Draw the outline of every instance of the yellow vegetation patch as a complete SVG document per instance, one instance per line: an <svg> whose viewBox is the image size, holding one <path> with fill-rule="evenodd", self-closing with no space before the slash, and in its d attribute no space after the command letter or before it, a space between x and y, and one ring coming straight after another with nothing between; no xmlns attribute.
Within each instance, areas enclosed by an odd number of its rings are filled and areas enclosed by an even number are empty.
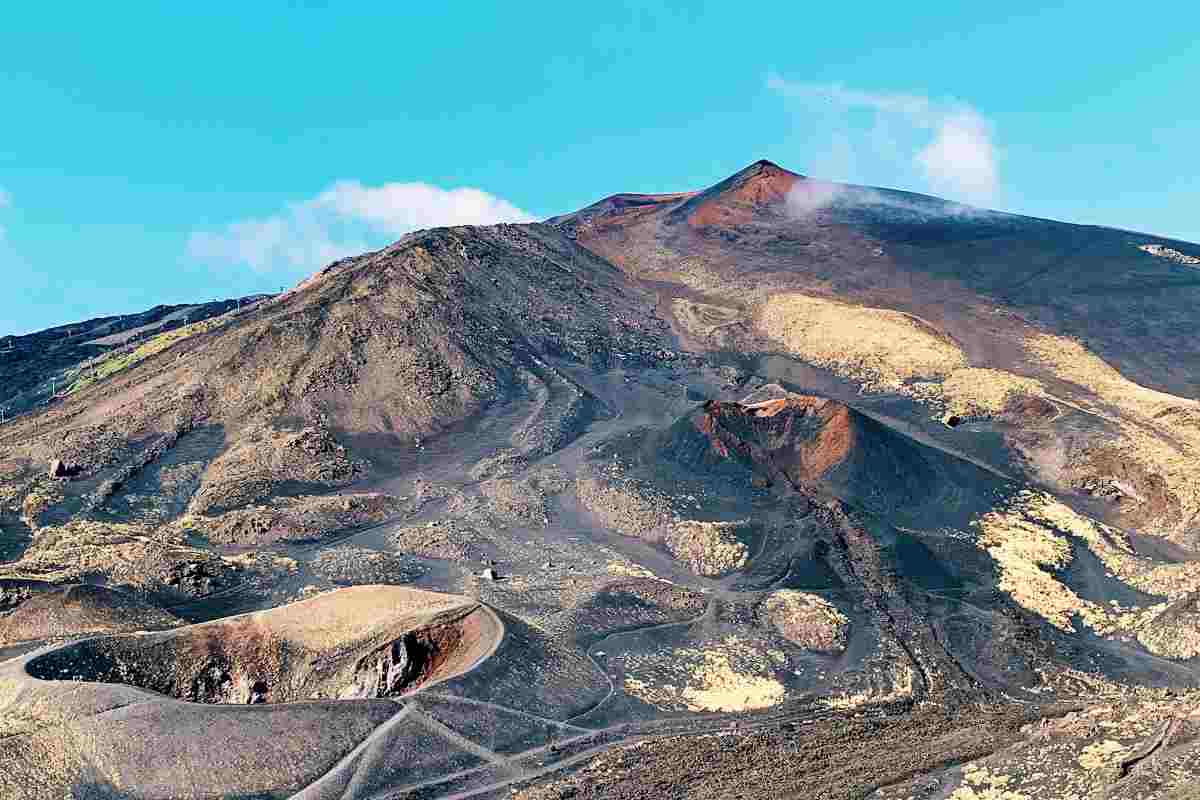
<svg viewBox="0 0 1200 800"><path fill-rule="evenodd" d="M1020 376L1001 370L981 368L965 368L954 371L941 383L941 390L948 413L963 417L976 417L991 416L1003 412L1013 400L1023 396L1041 396L1045 393L1042 384L1037 380Z"/></svg>
<svg viewBox="0 0 1200 800"><path fill-rule="evenodd" d="M703 665L699 671L699 685L686 687L681 694L690 709L704 711L741 711L771 707L780 703L784 699L785 689L779 681L769 677L740 673L733 668L727 655L716 653L705 653Z"/></svg>
<svg viewBox="0 0 1200 800"><path fill-rule="evenodd" d="M865 389L876 391L897 391L907 382L917 379L941 378L967 366L965 355L953 341L913 316L890 310L859 306L798 294L783 294L768 298L759 310L756 321L757 327L768 336L782 343L787 349L805 360L863 384Z"/></svg>
<svg viewBox="0 0 1200 800"><path fill-rule="evenodd" d="M1175 598L1200 589L1200 563L1158 564L1136 555L1127 535L1123 532L1079 514L1047 494L1040 492L1026 491L1017 496L1017 501L1027 517L1081 538L1114 576L1143 592Z"/></svg>
<svg viewBox="0 0 1200 800"><path fill-rule="evenodd" d="M172 526L184 532L198 533L215 543L253 546L278 539L301 539L316 538L338 530L365 524L382 522L397 513L401 502L393 496L371 493L350 493L343 495L307 496L272 498L268 503L249 506L211 516L199 514L185 514L173 522Z"/></svg>
<svg viewBox="0 0 1200 800"><path fill-rule="evenodd" d="M949 800L1030 800L1028 795L1008 788L1012 778L991 771L983 767L968 765L963 771L963 783L949 796Z"/></svg>
<svg viewBox="0 0 1200 800"><path fill-rule="evenodd" d="M216 327L225 321L221 316L187 325L153 336L137 347L130 350L120 350L107 356L90 370L80 374L67 390L66 395L78 391L111 375L135 365L165 350L177 342Z"/></svg>
<svg viewBox="0 0 1200 800"><path fill-rule="evenodd" d="M676 558L687 565L694 573L704 576L717 576L745 567L749 557L748 549L733 533L746 523L685 521L674 524L667 535L665 542L668 549Z"/></svg>
<svg viewBox="0 0 1200 800"><path fill-rule="evenodd" d="M1152 255L1163 258L1183 265L1200 267L1200 257L1188 255L1172 248L1156 244L1144 244L1139 246L1139 249Z"/></svg>
<svg viewBox="0 0 1200 800"><path fill-rule="evenodd" d="M61 487L54 481L44 477L40 477L29 486L20 504L20 517L31 529L37 529L40 524L39 517L64 499Z"/></svg>
<svg viewBox="0 0 1200 800"><path fill-rule="evenodd" d="M1180 744L1187 739L1172 735L1150 760L1122 780L1121 763L1132 756L1150 751L1168 720L1196 720L1198 695L1193 691L1179 692L1142 687L1092 686L1087 680L1083 686L1059 687L1063 692L1086 692L1089 696L1088 708L1026 726L1027 738L963 767L958 787L947 796L953 800L1096 800L1100 798L1133 797L1179 800L1196 797L1194 751ZM924 781L914 781L871 795L894 800L943 795L925 793Z"/></svg>
<svg viewBox="0 0 1200 800"><path fill-rule="evenodd" d="M62 526L41 528L20 560L5 565L0 577L31 578L59 583L76 582L95 574L104 574L109 585L149 591L162 590L174 567L185 562L214 564L218 562L206 552L161 538L162 531L137 525L76 520Z"/></svg>
<svg viewBox="0 0 1200 800"><path fill-rule="evenodd" d="M1164 625L1159 618L1170 603L1164 602L1142 608L1126 608L1116 605L1105 606L1081 598L1048 571L1068 566L1072 557L1068 534L1079 538L1102 563L1111 577L1146 593L1164 595L1173 600L1200 589L1200 563L1159 564L1136 554L1125 533L1079 514L1046 493L1027 490L1016 495L1005 509L989 512L973 523L981 533L978 542L1000 567L1000 587L1020 605L1065 631L1074 631L1073 615L1078 614L1087 625L1101 635L1123 632L1132 633L1152 652L1168 657L1187 658L1200 653L1200 631L1174 624Z"/></svg>
<svg viewBox="0 0 1200 800"><path fill-rule="evenodd" d="M674 252L661 248L656 248L646 258L638 259L630 265L633 273L642 279L680 283L701 292L729 295L737 290L748 291L752 288L745 286L741 280L733 279L718 268L711 268L702 257L691 256L680 259Z"/></svg>
<svg viewBox="0 0 1200 800"><path fill-rule="evenodd" d="M1002 370L969 366L965 354L953 340L917 317L893 310L859 306L798 294L785 294L768 298L761 303L756 318L757 328L803 359L860 383L864 391L897 392L942 409L948 414L964 417L989 417L1004 411L1012 401L1023 396L1046 396L1046 391L1040 381Z"/></svg>
<svg viewBox="0 0 1200 800"><path fill-rule="evenodd" d="M264 567L288 573L296 573L299 568L299 562L290 557L275 553L258 551L251 551L231 556L221 556L222 561L235 567L244 568Z"/></svg>
<svg viewBox="0 0 1200 800"><path fill-rule="evenodd" d="M1160 604L1144 613L1144 621L1139 626L1136 633L1138 641L1151 652L1164 657L1184 660L1200 656L1200 619L1195 612L1162 619L1163 613L1167 611L1168 604Z"/></svg>
<svg viewBox="0 0 1200 800"><path fill-rule="evenodd" d="M1113 739L1091 744L1084 748L1077 760L1080 766L1089 770L1095 770L1117 762L1129 753L1129 749Z"/></svg>
<svg viewBox="0 0 1200 800"><path fill-rule="evenodd" d="M1171 493L1178 499L1185 521L1200 514L1200 479L1195 468L1200 454L1200 402L1147 388L1125 378L1115 369L1073 339L1041 333L1026 340L1026 348L1033 359L1052 370L1057 376L1087 389L1104 403L1122 412L1122 418L1116 421L1122 433L1118 446L1123 454L1152 473L1161 475Z"/></svg>
<svg viewBox="0 0 1200 800"><path fill-rule="evenodd" d="M208 465L198 488L189 502L188 513L213 515L262 501L274 495L281 484L290 481L321 485L330 488L346 485L365 470L365 462L354 459L329 429L314 426L296 430L275 429L264 424L244 431L242 436Z"/></svg>
<svg viewBox="0 0 1200 800"><path fill-rule="evenodd" d="M628 694L663 710L688 710L696 712L743 711L771 707L785 700L786 689L773 675L785 663L786 657L782 652L765 648L762 643L729 636L704 648L680 647L654 653L629 655L622 687Z"/></svg>
<svg viewBox="0 0 1200 800"><path fill-rule="evenodd" d="M876 687L852 693L848 693L832 696L822 701L826 707L838 710L851 710L873 704L892 702L913 696L916 674L908 663L897 663L890 686Z"/></svg>
<svg viewBox="0 0 1200 800"><path fill-rule="evenodd" d="M1026 349L1035 360L1051 368L1057 376L1089 389L1105 401L1122 408L1134 408L1144 415L1152 417L1161 411L1180 405L1198 406L1197 402L1144 387L1125 378L1114 368L1073 339L1047 334L1038 334L1025 341Z"/></svg>
<svg viewBox="0 0 1200 800"><path fill-rule="evenodd" d="M1086 618L1103 618L1104 609L1081 598L1047 571L1068 566L1072 557L1069 542L1043 525L1026 517L1017 505L1013 510L989 512L973 523L980 531L979 545L985 549L1000 569L999 588L1010 595L1016 603L1040 616L1060 630L1075 632L1072 618L1077 612Z"/></svg>
<svg viewBox="0 0 1200 800"><path fill-rule="evenodd" d="M666 498L644 491L631 480L610 481L603 478L585 477L577 480L576 487L577 495L582 505L596 516L603 525L627 536L644 537L652 531L669 523L672 518L670 505Z"/></svg>
<svg viewBox="0 0 1200 800"><path fill-rule="evenodd" d="M615 560L607 563L606 567L606 571L609 575L627 577L635 577L658 578L652 571L645 567L626 560Z"/></svg>
<svg viewBox="0 0 1200 800"><path fill-rule="evenodd" d="M805 649L828 652L840 652L845 649L849 625L849 620L840 610L819 596L794 590L786 589L773 592L766 597L761 607L772 625L785 639Z"/></svg>

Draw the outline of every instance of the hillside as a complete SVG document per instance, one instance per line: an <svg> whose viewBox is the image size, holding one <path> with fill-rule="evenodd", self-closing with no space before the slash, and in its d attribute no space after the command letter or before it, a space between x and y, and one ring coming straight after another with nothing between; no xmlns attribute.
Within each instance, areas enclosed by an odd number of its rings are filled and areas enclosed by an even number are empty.
<svg viewBox="0 0 1200 800"><path fill-rule="evenodd" d="M114 317L104 317L24 335L0 337L0 404L6 419L28 412L35 407L72 392L84 383L141 359L149 351L160 349L211 318L250 307L263 298L257 296L189 305L157 306L144 312Z"/></svg>
<svg viewBox="0 0 1200 800"><path fill-rule="evenodd" d="M1200 345L1189 333L1200 296L1200 271L1174 254L1200 253L1200 247L1124 231L1061 223L971 208L916 194L814 181L767 162L757 162L712 188L696 193L612 198L550 222L658 291L658 307L680 338L699 350L785 355L820 370L823 390L908 398L929 410L914 413L999 430L1031 479L1066 491L1087 493L1103 500L1111 520L1143 527L1178 542L1193 541L1200 528L1200 484L1188 465L1200 456ZM776 380L769 370L761 362L753 368Z"/></svg>
<svg viewBox="0 0 1200 800"><path fill-rule="evenodd" d="M710 188L667 195L618 195L546 223L431 229L326 267L287 292L199 319L159 310L122 333L134 348L104 351L104 321L41 334L70 390L0 427L0 657L0 795L8 797L666 797L985 797L1008 785L1025 797L1145 797L1137 778L1153 768L1163 792L1184 788L1200 753L1200 478L1200 344L1180 332L1196 323L1195 245L991 212L888 190L823 184L760 161Z"/></svg>

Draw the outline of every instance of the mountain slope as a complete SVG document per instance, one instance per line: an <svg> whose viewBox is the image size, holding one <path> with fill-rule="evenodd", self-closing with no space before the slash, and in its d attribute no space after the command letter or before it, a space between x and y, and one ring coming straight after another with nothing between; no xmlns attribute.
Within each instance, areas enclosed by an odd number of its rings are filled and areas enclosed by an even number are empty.
<svg viewBox="0 0 1200 800"><path fill-rule="evenodd" d="M658 307L687 346L701 352L784 353L840 380L847 400L862 392L911 399L944 420L981 424L1003 435L1030 478L1066 490L1081 491L1103 500L1110 520L1141 526L1178 542L1200 543L1200 482L1186 465L1200 457L1200 344L1190 334L1200 293L1200 271L1185 259L1199 247L1140 234L980 210L921 195L815 181L761 160L705 191L625 200L623 194L550 222L658 291ZM975 450L1005 472L1007 457Z"/></svg>
<svg viewBox="0 0 1200 800"><path fill-rule="evenodd" d="M496 436L477 440L479 453L510 460L541 456L572 440L590 420L607 413L602 403L547 360L560 359L602 370L615 363L654 363L664 341L662 324L649 316L644 298L616 269L582 252L549 228L501 226L496 228L442 230L416 234L385 250L336 263L292 290L239 316L222 317L130 367L81 388L47 411L0 427L0 462L4 466L9 523L16 529L117 520L151 524L175 522L211 536L233 525L253 536L263 535L262 524L228 514L299 496L301 507L261 512L294 520L310 515L349 522L359 518L319 499L321 493L368 480L376 466L395 471L394 460L418 442L495 406L513 409ZM381 504L365 494L354 508L373 515Z"/></svg>
<svg viewBox="0 0 1200 800"><path fill-rule="evenodd" d="M1200 269L1146 251L1161 247L1185 254L1200 253L1200 247L1147 235L981 210L906 192L824 183L761 160L703 192L655 196L618 195L576 213L549 220L579 237L579 241L627 270L648 277L698 273L732 283L760 278L865 305L895 308L931 320L955 339L994 357L1002 355L971 330L982 321L984 330L1011 329L1009 318L994 319L996 305L1019 316L1027 323L1086 340L1095 353L1135 382L1190 397L1200 396L1200 346L1187 333L1200 292ZM700 274L684 282L703 286ZM1125 326L1112 325L1114 319L1128 320Z"/></svg>
<svg viewBox="0 0 1200 800"><path fill-rule="evenodd" d="M1122 798L1131 754L1161 747L1145 724L1170 691L1193 714L1200 666L1200 490L1200 404L1186 395L1199 367L1188 344L1156 379L1168 319L1196 316L1173 294L1153 322L1081 341L1071 325L1096 326L1099 307L1129 313L1141 302L1115 287L1165 279L1186 299L1193 266L1139 246L1159 240L986 212L914 195L820 183L760 162L708 189L663 196L619 195L547 224L435 229L330 265L285 294L155 336L73 382L66 396L0 427L0 639L8 656L0 689L0 773L11 793L32 799L118 785L137 798L250 794L342 797L507 795L552 776L586 758L592 796L660 797L665 773L679 795L777 797L780 790L855 797L981 757L1001 760L1083 702L1116 727L1075 729L1054 775L1089 769L1089 788ZM339 660L330 695L386 694L395 698L309 701L329 662L302 658L361 638L362 625L392 633ZM408 627L449 596L478 623ZM654 741L656 757L623 761L619 776L598 769L627 741ZM1171 763L1197 754L1197 716L1172 728ZM169 743L187 769L155 772L151 742ZM258 736L273 747L234 754L204 720L244 742ZM303 623L304 637L273 638L264 618ZM1095 253L1119 265L1101 274L1086 267ZM211 707L158 698L154 692L215 701Z"/></svg>
<svg viewBox="0 0 1200 800"><path fill-rule="evenodd" d="M159 306L137 314L99 318L24 335L0 338L0 406L8 418L27 412L37 405L51 400L53 395L67 394L99 373L131 361L146 348L152 349L188 333L194 324L249 306L263 298L256 296L189 305Z"/></svg>

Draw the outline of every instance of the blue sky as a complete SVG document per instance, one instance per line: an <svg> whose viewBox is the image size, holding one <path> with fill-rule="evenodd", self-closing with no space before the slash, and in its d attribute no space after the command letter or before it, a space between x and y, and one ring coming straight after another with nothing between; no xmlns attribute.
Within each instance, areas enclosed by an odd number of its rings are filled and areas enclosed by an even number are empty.
<svg viewBox="0 0 1200 800"><path fill-rule="evenodd" d="M0 29L0 273L0 335L101 315L290 286L334 256L385 243L414 226L540 217L578 208L614 191L670 191L707 186L760 157L814 176L942 194L1007 210L1200 241L1200 36L1200 11L1194 3L990 3L816 4L672 3L652 12L619 3L357 3L262 3L14 4Z"/></svg>

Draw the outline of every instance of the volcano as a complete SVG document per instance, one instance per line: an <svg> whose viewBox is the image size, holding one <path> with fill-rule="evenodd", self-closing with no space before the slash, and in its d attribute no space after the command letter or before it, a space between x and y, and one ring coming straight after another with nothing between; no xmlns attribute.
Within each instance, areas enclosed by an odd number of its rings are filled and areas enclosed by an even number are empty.
<svg viewBox="0 0 1200 800"><path fill-rule="evenodd" d="M672 449L686 461L714 467L729 459L757 474L764 483L780 482L799 491L814 491L836 497L849 504L881 513L912 511L936 501L950 492L986 492L1001 482L996 476L941 450L920 443L838 401L818 396L790 394L777 385L763 388L739 402L709 401L676 425Z"/></svg>
<svg viewBox="0 0 1200 800"><path fill-rule="evenodd" d="M1200 655L1195 608L1200 585L1200 341L1196 341L1200 247L1159 237L988 211L908 192L826 183L760 160L708 188L661 195L619 194L542 223L431 229L329 265L281 295L91 323L18 340L23 359L41 348L52 382L23 374L9 392L24 412L0 425L0 790L3 797L577 797L746 796L954 796L1000 790L1057 798L1061 790L1136 797L1133 779L1153 768L1172 792L1193 779Z"/></svg>

